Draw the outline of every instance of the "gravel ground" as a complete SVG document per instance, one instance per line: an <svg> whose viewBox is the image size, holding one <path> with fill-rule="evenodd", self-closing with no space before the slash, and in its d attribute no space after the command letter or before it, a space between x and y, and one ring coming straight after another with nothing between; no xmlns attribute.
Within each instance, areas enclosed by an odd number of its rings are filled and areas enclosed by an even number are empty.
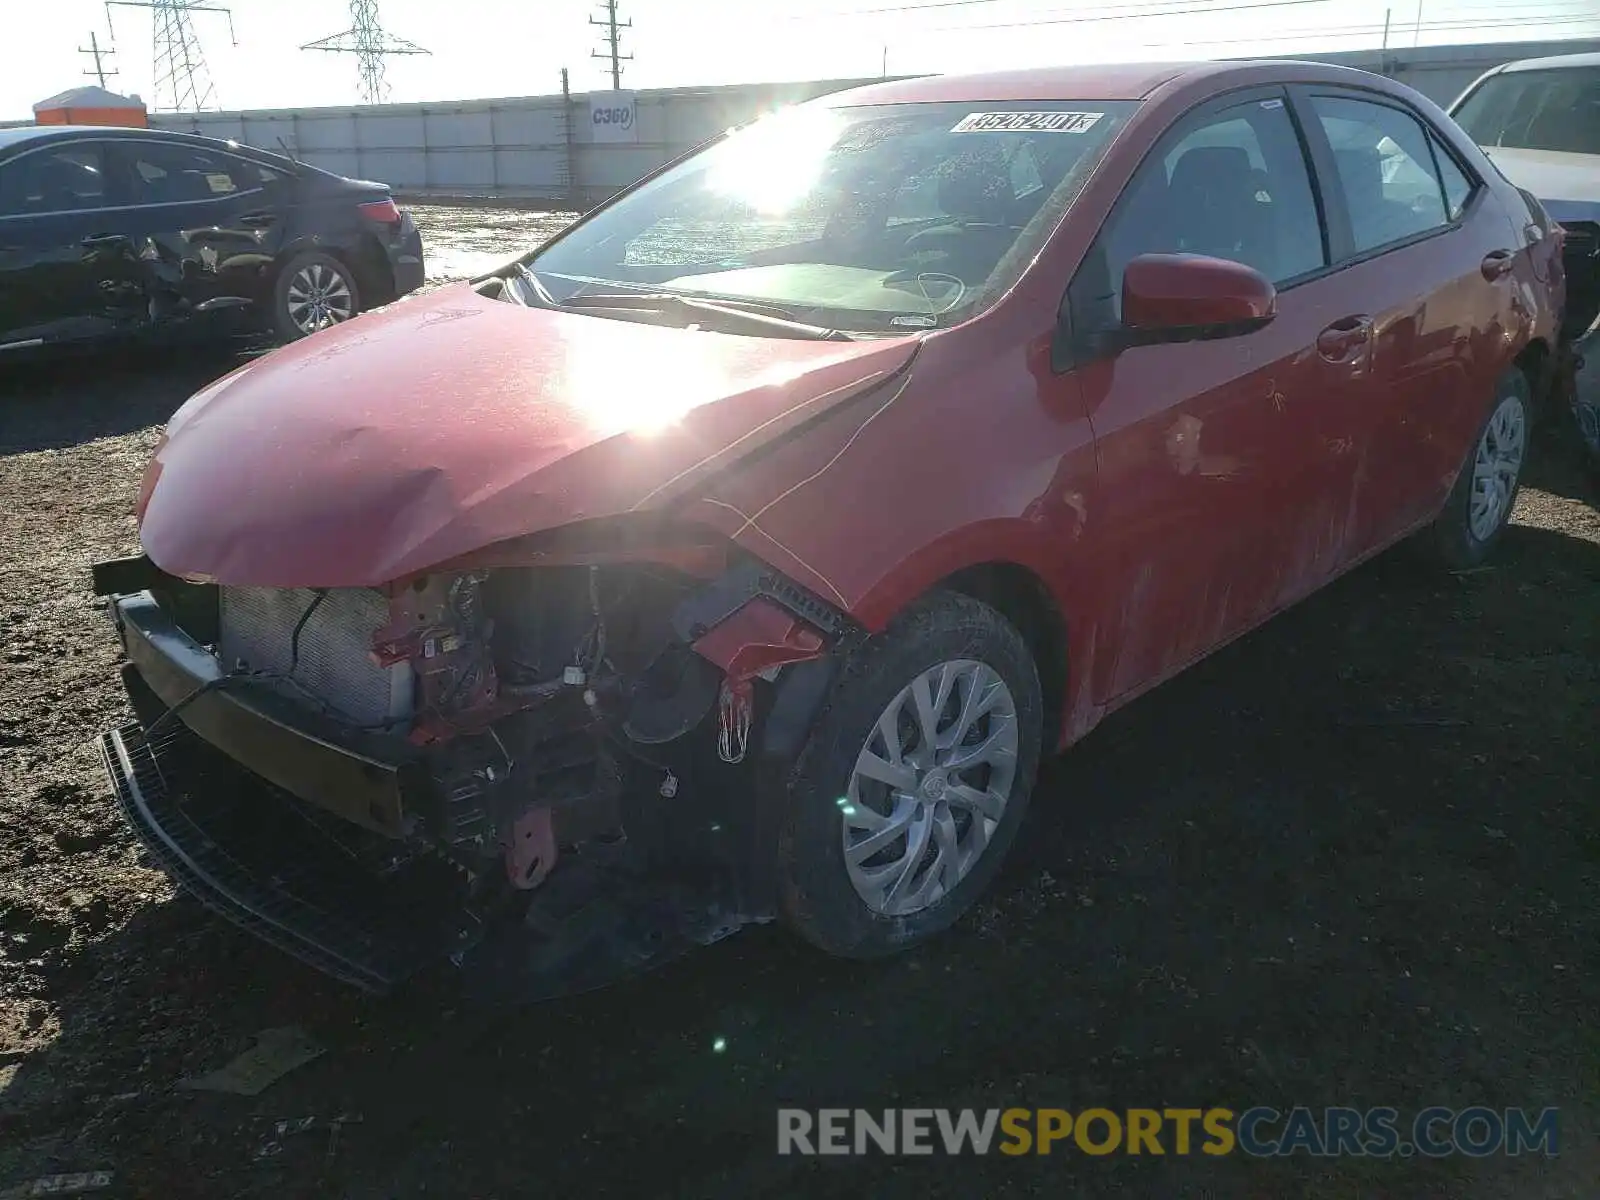
<svg viewBox="0 0 1600 1200"><path fill-rule="evenodd" d="M185 397L238 359L226 348L75 357L0 374L0 728L0 1188L54 1171L113 1170L112 1196L617 1195L1031 1195L1592 1197L1600 1171L1600 819L1594 805L1600 756L1600 513L1560 447L1545 447L1494 566L1462 577L1427 573L1400 551L1377 560L1115 717L1045 775L1029 827L990 904L936 946L884 965L824 961L773 929L751 930L657 973L587 997L495 1014L466 1010L435 984L381 1003L359 999L206 915L148 866L117 817L90 739L125 716L112 634L87 588L90 562L136 548L129 506L156 429ZM1141 1157L827 1163L774 1155L775 1106L924 1106L1455 1105L1562 1107L1560 1158L1414 1161ZM559 226L561 218L505 210L419 209L437 278L475 271ZM226 1062L264 1028L299 1024L328 1050L254 1099L176 1090L176 1081ZM342 1127L271 1140L275 1120L359 1116Z"/></svg>

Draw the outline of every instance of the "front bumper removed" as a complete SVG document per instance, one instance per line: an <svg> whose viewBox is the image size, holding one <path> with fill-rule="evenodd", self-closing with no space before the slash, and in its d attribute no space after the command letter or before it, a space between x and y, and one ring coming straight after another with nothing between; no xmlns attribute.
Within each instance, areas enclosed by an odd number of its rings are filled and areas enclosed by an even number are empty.
<svg viewBox="0 0 1600 1200"><path fill-rule="evenodd" d="M314 968L369 992L385 992L433 961L470 949L482 936L482 919L450 896L450 880L417 878L399 870L385 878L380 864L364 871L352 862L352 846L340 841L290 796L238 770L179 723L151 738L137 721L101 735L100 748L119 807L158 865L205 906Z"/></svg>
<svg viewBox="0 0 1600 1200"><path fill-rule="evenodd" d="M238 769L184 726L149 737L137 721L101 735L101 750L119 807L158 865L207 908L298 960L369 993L384 994L430 966L453 965L466 994L489 1001L529 1001L589 990L656 966L727 935L746 923L706 891L641 876L622 863L587 859L567 864L537 893L516 895L521 907L487 911L464 899L458 874L438 859L383 855L280 791Z"/></svg>
<svg viewBox="0 0 1600 1200"><path fill-rule="evenodd" d="M464 993L486 1000L527 1001L588 990L654 967L771 915L766 902L753 903L748 879L717 871L682 874L644 861L630 844L590 847L575 855L534 892L474 891L458 867L405 835L414 812L428 804L426 770L395 752L393 740L355 735L249 681L207 689L221 669L213 655L174 623L147 592L113 597L113 610L128 659L122 675L138 720L102 734L99 745L119 807L157 864L207 908L320 971L368 992L384 994L430 966L453 966Z"/></svg>

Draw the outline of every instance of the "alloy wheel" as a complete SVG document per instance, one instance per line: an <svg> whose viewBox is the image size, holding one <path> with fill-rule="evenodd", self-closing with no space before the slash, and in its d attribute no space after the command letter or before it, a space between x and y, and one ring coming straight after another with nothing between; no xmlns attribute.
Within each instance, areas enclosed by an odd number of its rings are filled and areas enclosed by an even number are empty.
<svg viewBox="0 0 1600 1200"><path fill-rule="evenodd" d="M1527 423L1524 405L1517 396L1505 396L1500 402L1486 426L1478 444L1473 465L1472 488L1468 519L1471 535L1481 543L1491 538L1508 517L1527 449Z"/></svg>
<svg viewBox="0 0 1600 1200"><path fill-rule="evenodd" d="M980 860L1004 814L1017 777L1018 723L1015 698L999 674L981 661L955 659L921 672L888 703L858 755L845 796L840 798L844 858L854 890L872 911L887 916L906 916L929 907L953 890Z"/></svg>
<svg viewBox="0 0 1600 1200"><path fill-rule="evenodd" d="M350 287L338 271L320 261L302 266L291 279L287 291L287 306L290 319L302 333L309 334L347 320L354 316L354 301Z"/></svg>

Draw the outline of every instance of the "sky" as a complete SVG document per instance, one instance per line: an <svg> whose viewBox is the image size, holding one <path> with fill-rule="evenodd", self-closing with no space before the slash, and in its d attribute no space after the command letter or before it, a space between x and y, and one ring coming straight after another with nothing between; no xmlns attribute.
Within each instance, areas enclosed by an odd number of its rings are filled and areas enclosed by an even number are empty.
<svg viewBox="0 0 1600 1200"><path fill-rule="evenodd" d="M916 73L1092 61L1238 56L1379 46L1387 17L1391 46L1600 36L1600 2L1588 0L619 0L619 15L633 24L623 32L624 87L646 88L772 80L873 77L883 73ZM388 59L391 99L401 102L544 94L559 91L561 68L569 68L575 93L609 87L598 28L588 23L602 9L584 0L379 0L384 30L429 48L431 55ZM352 104L359 100L355 56L300 51L299 45L349 28L347 0L202 0L232 13L202 12L192 15L220 107L231 109ZM107 85L155 104L149 10L107 6L100 0L0 0L0 120L28 118L33 102L84 82L90 33L115 50Z"/></svg>

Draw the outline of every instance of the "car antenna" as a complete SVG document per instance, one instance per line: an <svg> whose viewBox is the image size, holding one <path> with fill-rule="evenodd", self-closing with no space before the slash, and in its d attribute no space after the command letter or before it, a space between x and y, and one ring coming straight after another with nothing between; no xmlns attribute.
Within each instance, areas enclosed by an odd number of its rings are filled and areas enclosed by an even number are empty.
<svg viewBox="0 0 1600 1200"><path fill-rule="evenodd" d="M277 135L276 140L287 156L298 165L304 165L295 153L285 141L281 135Z"/></svg>

